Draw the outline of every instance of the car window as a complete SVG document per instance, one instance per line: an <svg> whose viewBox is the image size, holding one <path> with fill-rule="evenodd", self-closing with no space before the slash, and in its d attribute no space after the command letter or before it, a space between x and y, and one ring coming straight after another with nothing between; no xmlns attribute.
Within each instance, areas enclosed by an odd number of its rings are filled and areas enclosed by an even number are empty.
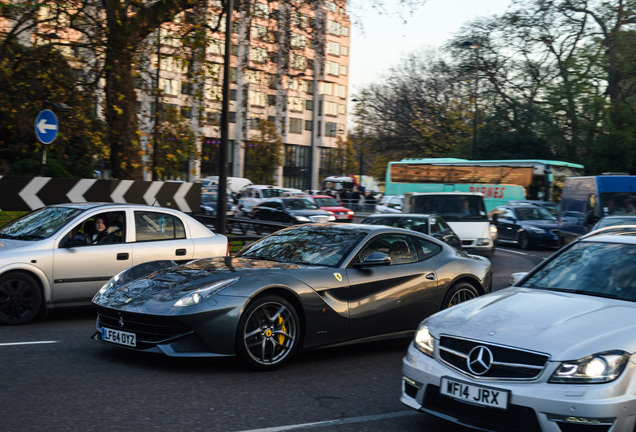
<svg viewBox="0 0 636 432"><path fill-rule="evenodd" d="M135 211L135 219L136 241L153 241L173 239L182 239L186 238L184 224L179 218L169 214L159 212L143 211Z"/></svg>
<svg viewBox="0 0 636 432"><path fill-rule="evenodd" d="M418 254L414 245L410 237L402 235L389 234L387 235L380 235L373 238L369 242L361 251L358 258L358 262L363 262L366 257L375 252L381 252L387 254L391 259L391 265L397 265L411 263L418 261Z"/></svg>
<svg viewBox="0 0 636 432"><path fill-rule="evenodd" d="M273 209L282 210L283 206L283 205L281 202L277 201L269 201L262 204L263 207L268 207Z"/></svg>
<svg viewBox="0 0 636 432"><path fill-rule="evenodd" d="M103 212L85 219L81 222L75 225L60 243L60 247L72 247L94 245L100 245L117 243L121 243L125 241L125 234L126 228L124 211L119 211L115 212Z"/></svg>

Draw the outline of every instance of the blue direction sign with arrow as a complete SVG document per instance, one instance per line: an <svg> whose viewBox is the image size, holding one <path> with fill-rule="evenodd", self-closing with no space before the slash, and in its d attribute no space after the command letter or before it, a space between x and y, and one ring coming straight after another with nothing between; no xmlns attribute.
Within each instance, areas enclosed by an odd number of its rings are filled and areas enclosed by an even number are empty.
<svg viewBox="0 0 636 432"><path fill-rule="evenodd" d="M37 117L35 121L35 132L38 140L44 144L49 144L54 141L57 135L58 131L58 121L56 116L51 110L45 109L40 112Z"/></svg>

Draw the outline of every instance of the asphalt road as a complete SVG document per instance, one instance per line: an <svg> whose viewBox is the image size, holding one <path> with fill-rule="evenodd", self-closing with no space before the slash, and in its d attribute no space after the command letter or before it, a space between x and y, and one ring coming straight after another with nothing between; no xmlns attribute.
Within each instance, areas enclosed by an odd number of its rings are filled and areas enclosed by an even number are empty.
<svg viewBox="0 0 636 432"><path fill-rule="evenodd" d="M176 359L115 349L93 342L90 337L94 330L95 312L90 309L53 312L49 319L22 326L0 327L0 431L178 431L275 432L309 430L320 432L405 431L455 432L468 430L410 410L399 402L401 372L399 367L409 341L405 340L366 344L301 353L279 371L263 373L248 372L239 368L232 359ZM506 287L510 272L529 270L553 251L521 251L515 248L499 248L492 259L495 272L495 290Z"/></svg>

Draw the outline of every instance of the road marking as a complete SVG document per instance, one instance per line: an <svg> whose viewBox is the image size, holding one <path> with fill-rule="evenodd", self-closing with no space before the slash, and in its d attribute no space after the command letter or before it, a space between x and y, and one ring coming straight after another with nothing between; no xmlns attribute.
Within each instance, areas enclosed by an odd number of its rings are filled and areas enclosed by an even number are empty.
<svg viewBox="0 0 636 432"><path fill-rule="evenodd" d="M24 342L4 343L0 343L0 346L10 346L25 345L42 344L46 344L57 343L57 341L34 341L32 342Z"/></svg>
<svg viewBox="0 0 636 432"><path fill-rule="evenodd" d="M513 250L501 248L498 248L495 250L500 251L507 252L516 254L525 255L531 255L526 252L524 252Z"/></svg>
<svg viewBox="0 0 636 432"><path fill-rule="evenodd" d="M279 432L297 430L331 426L348 424L359 423L378 420L382 420L414 415L422 415L418 412L413 410L414 411L405 411L390 413L365 416L333 420L284 426L238 431L239 432Z"/></svg>

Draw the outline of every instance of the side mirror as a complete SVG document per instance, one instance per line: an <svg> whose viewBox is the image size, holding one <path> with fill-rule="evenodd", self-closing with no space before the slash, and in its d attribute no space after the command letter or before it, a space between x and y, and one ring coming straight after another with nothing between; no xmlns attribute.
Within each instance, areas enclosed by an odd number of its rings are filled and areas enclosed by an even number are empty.
<svg viewBox="0 0 636 432"><path fill-rule="evenodd" d="M391 258L387 254L380 252L373 252L364 259L363 262L354 264L355 267L362 267L383 266L387 266L391 264Z"/></svg>
<svg viewBox="0 0 636 432"><path fill-rule="evenodd" d="M517 283L518 282L528 274L527 272L519 272L517 273L513 273L510 277L509 282L511 286Z"/></svg>
<svg viewBox="0 0 636 432"><path fill-rule="evenodd" d="M77 246L87 245L91 243L90 242L87 236L80 234L78 234L70 238L63 239L60 244L61 249L62 248L71 248Z"/></svg>

